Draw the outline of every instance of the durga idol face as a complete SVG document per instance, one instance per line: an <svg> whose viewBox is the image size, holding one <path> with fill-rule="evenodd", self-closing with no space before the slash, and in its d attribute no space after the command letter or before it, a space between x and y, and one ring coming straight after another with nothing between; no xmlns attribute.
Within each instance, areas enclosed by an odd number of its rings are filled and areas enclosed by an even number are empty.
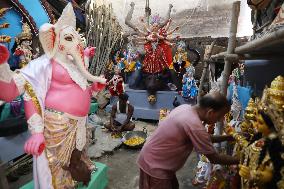
<svg viewBox="0 0 284 189"><path fill-rule="evenodd" d="M152 26L152 32L158 32L159 28L159 27L158 23L153 23Z"/></svg>
<svg viewBox="0 0 284 189"><path fill-rule="evenodd" d="M268 136L270 132L270 130L266 123L265 122L263 118L259 113L256 118L257 121L255 122L254 126L257 130L259 132L266 136Z"/></svg>
<svg viewBox="0 0 284 189"><path fill-rule="evenodd" d="M27 40L23 40L25 41L22 41L21 45L26 47L31 45L31 41Z"/></svg>

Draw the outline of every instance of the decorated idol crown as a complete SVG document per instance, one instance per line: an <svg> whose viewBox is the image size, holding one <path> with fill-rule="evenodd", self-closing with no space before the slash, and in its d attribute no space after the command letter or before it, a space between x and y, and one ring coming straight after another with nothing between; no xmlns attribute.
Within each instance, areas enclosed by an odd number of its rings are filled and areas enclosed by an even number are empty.
<svg viewBox="0 0 284 189"><path fill-rule="evenodd" d="M192 77L195 73L195 69L192 65L188 67L187 66L186 71L187 73L192 74Z"/></svg>
<svg viewBox="0 0 284 189"><path fill-rule="evenodd" d="M133 45L132 43L128 43L127 46L127 50L130 56L134 56L136 54L137 50Z"/></svg>
<svg viewBox="0 0 284 189"><path fill-rule="evenodd" d="M275 104L266 104L266 106L263 106L261 110L267 115L268 115L273 123L274 127L277 132L279 132L284 129L284 111L278 108L277 107Z"/></svg>
<svg viewBox="0 0 284 189"><path fill-rule="evenodd" d="M186 45L184 41L180 41L177 43L177 47L180 48L185 49Z"/></svg>
<svg viewBox="0 0 284 189"><path fill-rule="evenodd" d="M270 117L272 121L277 132L279 132L284 129L284 80L283 76L279 76L273 80L270 88L265 88L260 102L257 109L262 111Z"/></svg>
<svg viewBox="0 0 284 189"><path fill-rule="evenodd" d="M17 44L21 44L19 43L23 40L32 40L32 35L31 30L28 24L27 23L23 23L22 28L22 33L21 33L16 37L15 38Z"/></svg>
<svg viewBox="0 0 284 189"><path fill-rule="evenodd" d="M251 98L249 101L247 106L245 110L245 115L244 115L247 120L255 120L255 115L257 110L257 106L254 100Z"/></svg>
<svg viewBox="0 0 284 189"><path fill-rule="evenodd" d="M161 22L161 16L160 18L159 14L156 14L150 17L150 23L151 25L157 23L155 24L160 24Z"/></svg>

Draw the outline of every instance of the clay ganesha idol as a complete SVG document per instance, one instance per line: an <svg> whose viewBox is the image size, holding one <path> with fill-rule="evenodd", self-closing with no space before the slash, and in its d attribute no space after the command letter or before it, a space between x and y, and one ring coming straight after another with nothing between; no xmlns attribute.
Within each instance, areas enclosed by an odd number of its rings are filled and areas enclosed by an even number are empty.
<svg viewBox="0 0 284 189"><path fill-rule="evenodd" d="M79 181L83 181L86 185L90 179L90 175L94 167L84 152L86 141L86 120L90 105L90 97L93 91L98 91L104 88L105 82L104 78L91 75L87 70L88 67L89 57L94 55L95 50L92 46L84 50L82 45L80 36L75 29L76 25L76 18L70 2L65 8L57 23L53 25L47 23L41 26L39 33L39 38L45 53L40 57L31 61L27 66L20 70L13 72L9 69L7 62L9 56L9 52L5 47L0 45L0 100L11 101L16 97L23 94L26 117L32 135L25 144L25 152L33 155L33 164L34 182L35 188L45 189L58 188L74 188L74 180ZM73 165L75 158L76 162L79 166ZM42 153L40 153L42 147L44 147ZM90 85L88 81L94 82Z"/></svg>

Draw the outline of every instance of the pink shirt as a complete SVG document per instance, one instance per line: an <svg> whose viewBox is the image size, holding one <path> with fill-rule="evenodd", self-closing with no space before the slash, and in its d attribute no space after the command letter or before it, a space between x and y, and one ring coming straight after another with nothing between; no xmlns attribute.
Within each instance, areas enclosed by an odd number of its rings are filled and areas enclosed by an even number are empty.
<svg viewBox="0 0 284 189"><path fill-rule="evenodd" d="M151 176L157 178L162 179L166 179L170 178L174 176L176 171L182 168L188 157L194 148L196 152L203 154L212 154L216 152L211 141L210 136L207 132L200 119L196 111L189 105L181 105L170 112L170 114L164 119L166 120L161 121L158 127L151 137L147 141L141 151L139 155L137 163L142 170Z"/></svg>

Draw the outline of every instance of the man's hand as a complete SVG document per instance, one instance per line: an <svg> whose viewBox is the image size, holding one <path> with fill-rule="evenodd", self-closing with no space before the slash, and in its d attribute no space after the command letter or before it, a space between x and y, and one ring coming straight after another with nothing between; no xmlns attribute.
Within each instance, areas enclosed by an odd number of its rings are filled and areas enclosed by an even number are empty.
<svg viewBox="0 0 284 189"><path fill-rule="evenodd" d="M229 125L228 125L224 127L224 132L229 135L231 135L236 132L234 128L235 127L233 127Z"/></svg>
<svg viewBox="0 0 284 189"><path fill-rule="evenodd" d="M115 131L116 129L116 128L112 123L111 126L110 126L112 131Z"/></svg>
<svg viewBox="0 0 284 189"><path fill-rule="evenodd" d="M120 127L116 127L116 131L119 132L123 131L122 130L122 126L118 126Z"/></svg>
<svg viewBox="0 0 284 189"><path fill-rule="evenodd" d="M41 145L44 145L45 143L45 141L43 133L34 133L36 134L32 134L32 135L25 144L24 149L24 151L28 154L35 155L37 156L41 154L39 153L41 153L43 149L40 149Z"/></svg>
<svg viewBox="0 0 284 189"><path fill-rule="evenodd" d="M234 141L235 139L230 135L210 135L210 136L212 143L218 143L228 141Z"/></svg>
<svg viewBox="0 0 284 189"><path fill-rule="evenodd" d="M228 155L215 153L213 154L205 154L205 155L211 163L215 164L230 165L239 164L240 159L237 157L233 157Z"/></svg>
<svg viewBox="0 0 284 189"><path fill-rule="evenodd" d="M107 83L105 84L100 83L96 82L94 82L91 86L92 91L98 92L102 90L106 87Z"/></svg>
<svg viewBox="0 0 284 189"><path fill-rule="evenodd" d="M121 126L117 126L113 125L111 128L113 132L115 132L120 133L122 129L122 127Z"/></svg>

